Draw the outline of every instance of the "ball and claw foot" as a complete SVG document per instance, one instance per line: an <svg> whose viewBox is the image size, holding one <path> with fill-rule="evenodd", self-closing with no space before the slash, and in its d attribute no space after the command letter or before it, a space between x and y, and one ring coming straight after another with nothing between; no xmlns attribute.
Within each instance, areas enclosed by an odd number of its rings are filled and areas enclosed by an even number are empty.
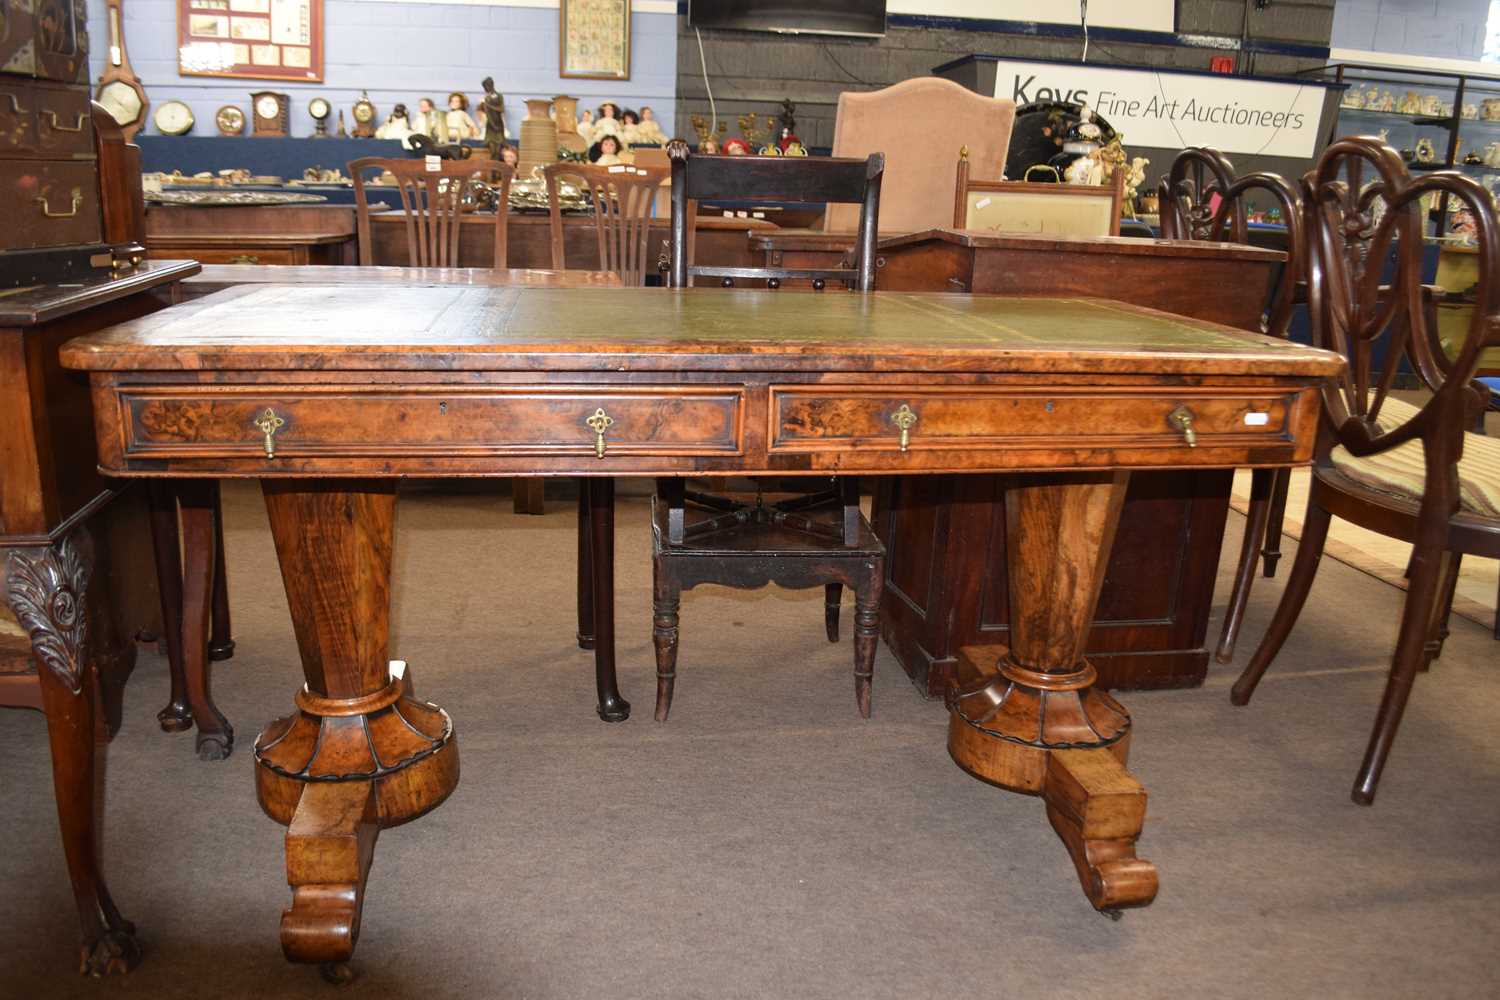
<svg viewBox="0 0 1500 1000"><path fill-rule="evenodd" d="M329 984L340 987L349 985L356 977L356 973L347 962L326 962L319 965L319 971L322 978Z"/></svg>
<svg viewBox="0 0 1500 1000"><path fill-rule="evenodd" d="M184 703L178 702L173 702L164 708L156 715L160 728L165 732L181 732L191 729L194 723L192 710Z"/></svg>
<svg viewBox="0 0 1500 1000"><path fill-rule="evenodd" d="M142 954L141 948L135 937L135 925L123 920L121 926L107 931L94 941L83 943L80 947L80 973L95 978L101 978L107 975L122 975L129 972L139 964Z"/></svg>
<svg viewBox="0 0 1500 1000"><path fill-rule="evenodd" d="M224 760L230 757L233 749L233 738L232 731L216 734L205 734L200 731L196 744L196 754L200 761L211 762Z"/></svg>

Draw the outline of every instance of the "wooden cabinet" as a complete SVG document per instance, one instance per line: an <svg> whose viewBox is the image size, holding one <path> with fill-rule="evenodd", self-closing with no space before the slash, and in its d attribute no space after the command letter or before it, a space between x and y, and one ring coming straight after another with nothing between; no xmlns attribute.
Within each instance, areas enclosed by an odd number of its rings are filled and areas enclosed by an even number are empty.
<svg viewBox="0 0 1500 1000"><path fill-rule="evenodd" d="M965 646L1005 643L1010 630L1006 547L1009 534L1003 478L984 474L882 479L875 501L873 527L887 545L885 595L882 607L882 634L919 690L933 697L943 696L954 682L959 650ZM1197 686L1205 678L1209 656L1205 641L1231 471L1186 471L1139 473L1132 477L1086 649L1103 686L1121 689Z"/></svg>

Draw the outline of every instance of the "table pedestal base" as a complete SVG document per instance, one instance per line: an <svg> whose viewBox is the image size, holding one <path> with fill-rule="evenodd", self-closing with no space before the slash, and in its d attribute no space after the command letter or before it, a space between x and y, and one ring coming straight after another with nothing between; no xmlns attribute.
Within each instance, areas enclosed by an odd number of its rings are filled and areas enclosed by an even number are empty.
<svg viewBox="0 0 1500 1000"><path fill-rule="evenodd" d="M965 647L959 654L959 685L950 695L949 751L960 767L981 779L1015 791L1043 796L1051 823L1074 859L1085 894L1096 908L1107 911L1150 903L1159 884L1155 867L1135 855L1134 845L1144 822L1146 793L1125 767L1131 730L1130 715L1108 693L1095 689L1096 670L1082 657L1128 482L1128 473L1017 476L1007 485L1007 566L1012 619L1011 646Z"/></svg>
<svg viewBox="0 0 1500 1000"><path fill-rule="evenodd" d="M267 482L263 486L307 682L296 697L297 711L269 725L255 743L257 797L267 815L286 826L286 865L294 900L281 919L281 943L286 957L293 962L322 963L329 978L342 979L357 942L365 884L379 831L415 819L441 804L458 784L459 760L452 722L444 710L415 698L404 662L386 663L395 500L393 484L316 481Z"/></svg>

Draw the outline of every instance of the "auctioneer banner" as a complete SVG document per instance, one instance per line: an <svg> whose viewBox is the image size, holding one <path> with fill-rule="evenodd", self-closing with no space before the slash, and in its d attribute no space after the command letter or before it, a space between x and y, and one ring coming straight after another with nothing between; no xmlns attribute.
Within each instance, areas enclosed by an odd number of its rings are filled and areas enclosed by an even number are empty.
<svg viewBox="0 0 1500 1000"><path fill-rule="evenodd" d="M1319 85L1260 80L1251 77L1117 68L1079 64L1016 61L999 59L994 96L1013 100L1019 105L1040 101L1086 102L1124 137L1125 146L1177 149L1206 145L1227 153L1310 158L1315 150L1326 89Z"/></svg>

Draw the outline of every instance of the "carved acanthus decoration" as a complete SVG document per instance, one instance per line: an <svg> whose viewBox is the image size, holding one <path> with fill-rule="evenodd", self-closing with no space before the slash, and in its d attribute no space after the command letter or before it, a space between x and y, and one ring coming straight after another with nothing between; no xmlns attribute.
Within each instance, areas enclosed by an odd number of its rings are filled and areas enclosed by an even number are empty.
<svg viewBox="0 0 1500 1000"><path fill-rule="evenodd" d="M7 558L7 599L18 620L30 637L34 653L41 666L53 672L75 695L81 690L87 632L86 593L92 570L87 538L81 545L70 535L50 548L11 551Z"/></svg>

